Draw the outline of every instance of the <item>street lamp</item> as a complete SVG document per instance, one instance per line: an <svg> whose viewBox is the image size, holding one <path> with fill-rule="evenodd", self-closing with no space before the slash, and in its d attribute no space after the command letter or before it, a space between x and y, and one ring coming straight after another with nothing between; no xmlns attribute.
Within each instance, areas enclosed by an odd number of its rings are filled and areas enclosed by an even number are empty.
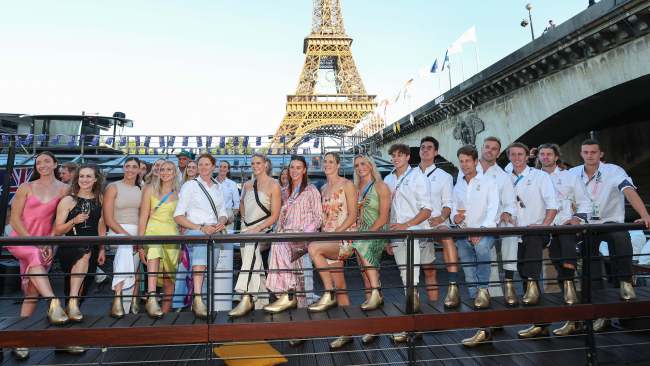
<svg viewBox="0 0 650 366"><path fill-rule="evenodd" d="M528 3L525 7L528 12L529 16L529 18L527 21L524 17L521 22L520 25L525 28L529 25L530 25L531 34L531 38L533 42L535 38L531 12L532 8L532 4Z"/></svg>

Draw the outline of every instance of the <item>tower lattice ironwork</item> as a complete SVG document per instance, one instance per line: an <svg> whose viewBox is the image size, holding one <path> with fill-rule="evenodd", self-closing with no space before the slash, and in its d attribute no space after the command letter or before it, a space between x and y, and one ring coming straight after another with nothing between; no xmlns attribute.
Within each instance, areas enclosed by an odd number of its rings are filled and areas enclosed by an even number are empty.
<svg viewBox="0 0 650 366"><path fill-rule="evenodd" d="M341 134L352 129L366 114L372 112L376 106L374 95L368 95L353 59L351 50L352 38L346 35L340 4L340 0L314 0L311 33L304 39L303 52L306 57L295 94L287 96L286 113L274 137L274 146L284 145L289 148L296 146L309 134ZM325 71L335 86L336 93L320 94L315 90L321 69Z"/></svg>

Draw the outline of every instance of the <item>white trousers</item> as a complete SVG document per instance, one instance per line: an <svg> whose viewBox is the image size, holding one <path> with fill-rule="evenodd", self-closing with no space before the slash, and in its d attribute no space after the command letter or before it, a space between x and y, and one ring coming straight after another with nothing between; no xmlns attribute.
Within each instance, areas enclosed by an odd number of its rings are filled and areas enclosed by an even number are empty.
<svg viewBox="0 0 650 366"><path fill-rule="evenodd" d="M253 296L255 302L255 306L259 309L268 303L268 296L265 284L266 278L264 272L264 267L260 247L261 243L241 243L240 250L242 261L242 266L235 287L235 291L239 293L258 293Z"/></svg>
<svg viewBox="0 0 650 366"><path fill-rule="evenodd" d="M130 245L118 245L113 264L113 273L125 273L129 272L132 274L116 274L113 276L112 287L113 291L122 282L122 301L124 310L127 314L131 309L132 296L134 292L135 276L133 273L137 272L140 262L139 253L133 253L133 247ZM138 234L138 225L120 224L129 234L134 236ZM109 230L107 236L124 236L124 234L119 234Z"/></svg>
<svg viewBox="0 0 650 366"><path fill-rule="evenodd" d="M406 266L407 262L407 246L406 241L395 241L391 243L393 251L395 260L397 265L399 266L401 278L405 287L407 284L407 270ZM418 285L419 281L420 270L419 263L420 265L420 253L419 240L414 240L414 264L419 266L414 267L414 273L413 277L414 281L414 285Z"/></svg>
<svg viewBox="0 0 650 366"><path fill-rule="evenodd" d="M504 270L517 271L517 254L519 242L519 236L502 236L500 240L501 240L501 252L503 263ZM498 227L512 227L515 226L510 223L506 224L500 223Z"/></svg>

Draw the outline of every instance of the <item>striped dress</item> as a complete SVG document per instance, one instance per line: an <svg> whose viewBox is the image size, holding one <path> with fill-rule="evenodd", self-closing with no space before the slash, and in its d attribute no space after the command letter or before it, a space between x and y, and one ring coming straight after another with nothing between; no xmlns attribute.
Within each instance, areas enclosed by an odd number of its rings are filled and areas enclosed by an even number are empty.
<svg viewBox="0 0 650 366"><path fill-rule="evenodd" d="M298 195L289 196L287 192L283 192L283 197L289 197L284 199L279 218L277 232L281 233L292 232L316 232L322 224L322 210L320 193L311 183ZM291 262L291 247L304 244L302 243L279 242L272 244L270 257L269 272L266 282L267 289L275 293L284 293L291 289L299 293L298 297L299 306L306 306L305 295L300 293L304 291L304 272L302 259Z"/></svg>

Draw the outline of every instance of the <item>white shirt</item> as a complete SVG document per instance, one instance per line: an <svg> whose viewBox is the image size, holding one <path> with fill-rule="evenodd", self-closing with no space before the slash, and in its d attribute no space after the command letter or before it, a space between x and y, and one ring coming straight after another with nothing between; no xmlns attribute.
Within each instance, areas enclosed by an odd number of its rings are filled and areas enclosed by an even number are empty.
<svg viewBox="0 0 650 366"><path fill-rule="evenodd" d="M209 188L207 183L200 177L195 178L199 181L191 180L187 181L181 188L179 195L179 200L174 213L174 217L185 215L189 221L195 224L216 224L218 221L211 204L204 192L199 186L199 182L201 182L210 195L215 205L219 217L228 217L228 213L224 204L223 194L219 184L213 183Z"/></svg>
<svg viewBox="0 0 650 366"><path fill-rule="evenodd" d="M407 170L398 178L394 172L385 177L384 181L388 186L391 192L391 204L390 223L405 223L415 217L423 209L431 210L431 205L429 191L429 185L426 178L421 172L420 168L413 168L409 166ZM410 227L409 229L429 229L428 222L425 220L418 225Z"/></svg>
<svg viewBox="0 0 650 366"><path fill-rule="evenodd" d="M569 170L578 177L585 187L588 197L591 201L591 208L589 218L589 223L605 223L610 222L623 223L625 216L625 199L623 191L628 188L636 189L631 178L627 174L624 169L614 164L600 163L597 172L590 179L584 170L584 165L577 166Z"/></svg>
<svg viewBox="0 0 650 366"><path fill-rule="evenodd" d="M514 216L516 212L515 205L516 202L514 190L510 176L503 169L496 164L490 166L486 172L483 171L483 167L479 160L477 167L477 173L491 176L497 183L499 194L500 203L499 204L498 217L504 212L509 213ZM462 176L462 169L459 173L458 178L460 180Z"/></svg>
<svg viewBox="0 0 650 366"><path fill-rule="evenodd" d="M459 179L453 189L453 203L452 218L458 213L457 210L462 205L465 209L465 225L470 228L489 227L495 227L499 219L498 215L499 205L499 192L494 188L497 184L496 180L490 176L479 173L467 183L464 177Z"/></svg>
<svg viewBox="0 0 650 366"><path fill-rule="evenodd" d="M432 214L431 212L431 217L435 217L440 216L444 207L452 209L452 201L453 177L448 173L432 164L423 173L429 184L429 189Z"/></svg>
<svg viewBox="0 0 650 366"><path fill-rule="evenodd" d="M554 225L562 225L574 216L577 216L586 221L591 208L591 202L587 195L584 185L576 175L566 170L561 170L556 166L555 170L549 174L554 186L556 193L556 199L559 207L558 212L554 220Z"/></svg>
<svg viewBox="0 0 650 366"><path fill-rule="evenodd" d="M526 226L534 224L542 224L546 215L546 210L558 210L558 205L556 195L552 180L546 172L533 168L527 166L521 174L517 175L514 171L510 176L514 187L516 198L516 226Z"/></svg>
<svg viewBox="0 0 650 366"><path fill-rule="evenodd" d="M239 190L235 182L228 178L226 178L223 182L219 182L217 178L217 182L221 185L221 189L223 193L225 205L225 209L232 209L239 210L240 197Z"/></svg>

